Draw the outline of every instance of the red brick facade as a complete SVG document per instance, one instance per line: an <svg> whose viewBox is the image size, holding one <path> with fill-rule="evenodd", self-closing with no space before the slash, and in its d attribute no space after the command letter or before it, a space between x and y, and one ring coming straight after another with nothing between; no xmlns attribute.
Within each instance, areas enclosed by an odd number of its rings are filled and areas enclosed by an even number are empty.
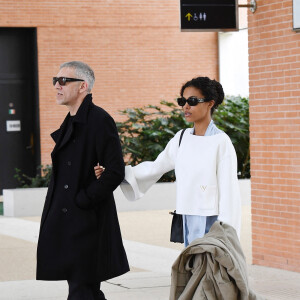
<svg viewBox="0 0 300 300"><path fill-rule="evenodd" d="M179 2L170 0L161 1L149 0L136 1L132 0L113 0L86 1L64 0L42 1L38 0L26 1L18 0L1 2L0 27L36 27L38 39L39 96L40 106L41 152L41 159L43 164L50 162L50 153L54 145L48 134L58 128L66 113L65 107L60 107L56 105L51 79L58 71L58 66L63 62L73 60L81 60L91 65L95 72L96 80L93 92L94 102L104 108L116 118L120 120L119 110L130 107L141 106L152 103L157 104L163 99L171 101L178 95L181 85L186 81L197 75L206 75L213 78L217 78L218 70L218 46L216 33L181 33L179 29Z"/></svg>
<svg viewBox="0 0 300 300"><path fill-rule="evenodd" d="M300 272L300 33L293 32L292 0L262 0L257 2L258 6L257 12L248 14L249 39L250 117L251 147L252 219L253 243L253 264L275 267Z"/></svg>

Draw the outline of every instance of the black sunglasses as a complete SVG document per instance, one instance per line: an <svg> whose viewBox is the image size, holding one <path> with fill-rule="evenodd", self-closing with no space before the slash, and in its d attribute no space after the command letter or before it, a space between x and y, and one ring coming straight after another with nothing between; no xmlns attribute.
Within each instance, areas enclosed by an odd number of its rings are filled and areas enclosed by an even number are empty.
<svg viewBox="0 0 300 300"><path fill-rule="evenodd" d="M177 98L177 102L179 106L183 106L187 103L191 106L195 106L199 103L202 103L208 101L204 98L198 98L194 96L192 96L187 99L183 97Z"/></svg>
<svg viewBox="0 0 300 300"><path fill-rule="evenodd" d="M61 77L53 77L53 86L55 86L56 82L58 82L60 86L64 86L66 83L67 82L79 81L83 81L85 80L75 78Z"/></svg>

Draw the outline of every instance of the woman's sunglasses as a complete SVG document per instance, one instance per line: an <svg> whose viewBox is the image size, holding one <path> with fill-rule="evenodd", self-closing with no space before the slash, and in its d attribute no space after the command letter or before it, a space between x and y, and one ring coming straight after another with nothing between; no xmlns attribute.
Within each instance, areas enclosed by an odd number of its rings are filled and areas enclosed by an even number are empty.
<svg viewBox="0 0 300 300"><path fill-rule="evenodd" d="M187 102L189 105L190 106L195 106L199 103L202 103L208 101L204 98L198 98L194 96L192 96L187 99L183 97L177 98L177 102L179 106L184 106Z"/></svg>
<svg viewBox="0 0 300 300"><path fill-rule="evenodd" d="M85 80L75 78L61 77L53 77L53 86L55 86L56 82L58 82L60 86L64 86L66 83L67 82L79 81L83 81Z"/></svg>

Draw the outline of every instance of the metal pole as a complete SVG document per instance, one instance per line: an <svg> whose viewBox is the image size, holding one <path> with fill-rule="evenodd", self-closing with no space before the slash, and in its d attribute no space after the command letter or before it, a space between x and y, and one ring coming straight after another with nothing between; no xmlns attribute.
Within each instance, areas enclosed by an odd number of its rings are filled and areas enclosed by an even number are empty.
<svg viewBox="0 0 300 300"><path fill-rule="evenodd" d="M250 10L253 14L256 10L257 8L256 0L251 0L250 3L251 4L242 4L238 5L238 7L245 8L250 8Z"/></svg>

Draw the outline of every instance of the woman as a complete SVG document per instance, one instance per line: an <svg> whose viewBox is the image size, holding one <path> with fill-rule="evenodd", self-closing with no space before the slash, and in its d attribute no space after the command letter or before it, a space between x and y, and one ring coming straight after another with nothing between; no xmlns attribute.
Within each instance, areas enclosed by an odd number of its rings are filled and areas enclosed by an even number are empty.
<svg viewBox="0 0 300 300"><path fill-rule="evenodd" d="M224 132L217 128L211 118L214 111L223 101L224 97L223 89L220 83L207 77L198 77L189 81L182 86L180 93L181 97L177 99L178 104L182 107L186 120L193 123L195 127L186 129L179 146L179 141L182 130L178 132L168 143L166 147L153 162L144 162L134 167L126 166L125 179L121 185L122 190L128 200L135 200L141 198L150 187L166 172L175 169L177 188L176 212L183 215L185 247L189 245L194 239L203 237L207 233L214 222L218 220L228 223L235 228L239 237L241 218L241 205L237 174L237 160L234 148L230 139ZM100 167L95 167L96 176L100 176L101 172Z"/></svg>

